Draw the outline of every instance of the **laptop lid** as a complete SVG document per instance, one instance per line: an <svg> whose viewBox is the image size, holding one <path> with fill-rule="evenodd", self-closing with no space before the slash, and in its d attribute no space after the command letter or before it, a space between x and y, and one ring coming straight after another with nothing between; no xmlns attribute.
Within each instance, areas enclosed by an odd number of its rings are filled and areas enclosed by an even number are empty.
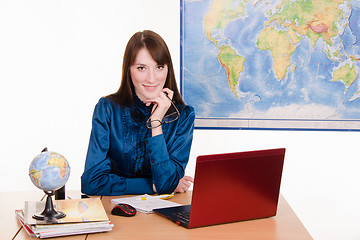
<svg viewBox="0 0 360 240"><path fill-rule="evenodd" d="M261 218L275 216L277 209L284 158L285 152L285 148L275 149L253 151L221 154L206 155L198 156L196 163L193 192L191 206L189 228Z"/></svg>

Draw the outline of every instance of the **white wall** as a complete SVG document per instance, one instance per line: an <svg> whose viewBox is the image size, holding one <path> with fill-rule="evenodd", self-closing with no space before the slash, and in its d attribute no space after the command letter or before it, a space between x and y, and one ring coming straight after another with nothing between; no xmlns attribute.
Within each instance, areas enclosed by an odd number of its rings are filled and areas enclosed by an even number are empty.
<svg viewBox="0 0 360 240"><path fill-rule="evenodd" d="M134 32L145 29L151 29L162 35L167 42L173 57L175 69L179 69L179 30L180 16L179 1L159 0L106 1L72 0L32 0L0 0L0 102L1 106L0 131L0 144L2 169L0 177L0 191L19 191L23 190L40 191L33 186L28 176L28 168L31 161L45 146L64 155L70 163L72 170L66 189L79 189L91 126L91 117L94 106L99 98L116 90L120 83L122 57L125 46L129 38ZM358 186L360 179L358 172L360 167L358 145L359 132L261 131L248 130L230 131L196 130L187 174L193 175L196 155L203 154L281 147L287 148L281 191L314 239L360 239L359 219L360 213L360 190Z"/></svg>

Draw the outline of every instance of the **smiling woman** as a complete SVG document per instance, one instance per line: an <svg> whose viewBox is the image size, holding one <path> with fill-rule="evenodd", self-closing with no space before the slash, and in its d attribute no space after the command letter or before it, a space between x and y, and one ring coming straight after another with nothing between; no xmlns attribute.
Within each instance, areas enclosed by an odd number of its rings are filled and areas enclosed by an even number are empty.
<svg viewBox="0 0 360 240"><path fill-rule="evenodd" d="M92 128L84 172L81 178L83 193L94 195L152 194L156 191L158 194L187 191L194 179L184 175L189 158L193 135L195 113L191 106L185 105L177 88L173 66L169 50L163 39L153 31L136 32L130 39L125 50L123 63L121 84L119 90L115 93L100 99L94 110Z"/></svg>

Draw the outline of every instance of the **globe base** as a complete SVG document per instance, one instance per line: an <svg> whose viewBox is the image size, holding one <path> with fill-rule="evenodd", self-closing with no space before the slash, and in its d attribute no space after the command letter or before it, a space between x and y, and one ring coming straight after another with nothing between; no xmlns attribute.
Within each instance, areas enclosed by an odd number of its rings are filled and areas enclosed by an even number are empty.
<svg viewBox="0 0 360 240"><path fill-rule="evenodd" d="M33 218L37 220L53 221L51 220L53 220L62 218L66 216L66 214L62 212L58 211L56 211L54 210L50 215L49 217L47 214L40 213L42 214L37 214L33 215Z"/></svg>
<svg viewBox="0 0 360 240"><path fill-rule="evenodd" d="M51 196L55 193L52 191L44 191L47 195L46 203L44 211L42 213L33 215L32 217L37 220L39 220L52 221L58 219L63 218L67 215L66 214L60 211L56 211L53 206L53 202Z"/></svg>

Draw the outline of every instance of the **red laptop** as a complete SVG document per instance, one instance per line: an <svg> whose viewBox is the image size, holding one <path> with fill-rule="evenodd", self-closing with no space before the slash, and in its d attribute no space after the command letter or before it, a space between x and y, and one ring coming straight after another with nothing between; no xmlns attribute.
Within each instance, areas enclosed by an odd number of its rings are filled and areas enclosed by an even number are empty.
<svg viewBox="0 0 360 240"><path fill-rule="evenodd" d="M280 186L285 153L285 148L276 149L231 153L197 156L194 181L191 205L158 209L154 209L154 212L169 219L178 224L188 228L192 228L232 222L270 217L276 215L278 203Z"/></svg>

